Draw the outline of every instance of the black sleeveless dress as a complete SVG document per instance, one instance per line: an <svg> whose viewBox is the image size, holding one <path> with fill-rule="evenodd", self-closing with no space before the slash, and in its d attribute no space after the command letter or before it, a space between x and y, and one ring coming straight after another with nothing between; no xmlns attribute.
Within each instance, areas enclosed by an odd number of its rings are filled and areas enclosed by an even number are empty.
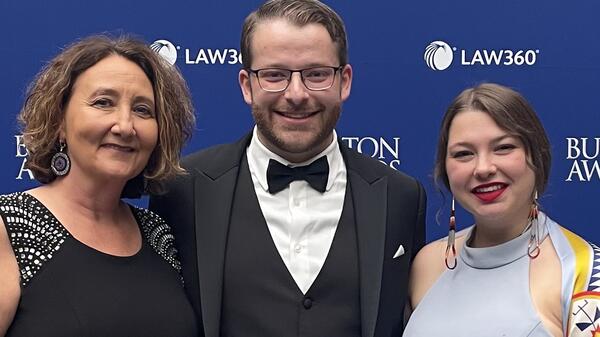
<svg viewBox="0 0 600 337"><path fill-rule="evenodd" d="M173 337L198 335L194 312L185 295L172 234L164 221L150 211L132 206L132 210L142 233L142 248L133 256L121 257L105 254L85 245L74 238L42 203L29 194L20 192L0 196L0 212L20 269L21 281L21 298L13 321L6 336L54 336L58 337L135 336L166 336Z"/></svg>

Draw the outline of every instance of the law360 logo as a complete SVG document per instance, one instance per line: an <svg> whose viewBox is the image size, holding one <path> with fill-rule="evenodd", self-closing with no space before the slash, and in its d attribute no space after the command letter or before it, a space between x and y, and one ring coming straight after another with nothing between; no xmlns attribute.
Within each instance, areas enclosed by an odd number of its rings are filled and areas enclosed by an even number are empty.
<svg viewBox="0 0 600 337"><path fill-rule="evenodd" d="M426 47L424 54L424 60L427 66L433 70L438 71L445 70L451 66L455 58L454 52L459 51L460 59L460 66L531 66L536 64L540 52L539 49L459 49L455 47L451 47L447 42L439 40L430 42Z"/></svg>
<svg viewBox="0 0 600 337"><path fill-rule="evenodd" d="M153 51L160 55L172 65L176 63L180 58L187 65L222 65L226 64L231 65L238 65L242 63L241 53L236 48L185 48L175 44L165 39L159 39L150 44L150 47ZM179 53L181 51L184 53Z"/></svg>

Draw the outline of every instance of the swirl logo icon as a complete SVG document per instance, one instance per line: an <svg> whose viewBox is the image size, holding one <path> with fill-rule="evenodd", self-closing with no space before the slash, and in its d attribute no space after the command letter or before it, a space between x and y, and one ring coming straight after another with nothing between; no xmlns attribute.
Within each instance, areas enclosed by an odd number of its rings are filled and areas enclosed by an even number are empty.
<svg viewBox="0 0 600 337"><path fill-rule="evenodd" d="M453 59L453 51L451 47L446 42L442 41L432 41L426 48L424 55L424 59L426 63L431 69L436 70L444 70L448 68L451 64Z"/></svg>
<svg viewBox="0 0 600 337"><path fill-rule="evenodd" d="M175 46L168 40L161 39L153 42L150 46L152 50L161 56L166 60L172 65L174 65L177 59L177 50Z"/></svg>

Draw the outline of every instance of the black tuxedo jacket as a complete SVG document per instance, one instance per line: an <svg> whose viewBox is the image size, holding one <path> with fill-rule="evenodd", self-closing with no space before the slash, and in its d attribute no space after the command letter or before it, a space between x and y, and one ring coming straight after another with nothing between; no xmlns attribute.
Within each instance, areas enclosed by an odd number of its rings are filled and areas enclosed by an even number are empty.
<svg viewBox="0 0 600 337"><path fill-rule="evenodd" d="M426 199L425 192L418 181L379 162L348 148L340 140L340 147L347 169L348 181L351 185L355 212L358 246L362 337L401 336L403 328L403 312L406 301L409 265L416 253L424 245ZM164 218L172 227L183 268L183 275L187 294L195 310L206 337L219 337L224 263L231 208L241 160L251 139L252 132L235 143L215 146L188 156L182 162L188 174L173 181L167 187L168 194L150 197L150 208ZM393 258L400 245L404 247L404 255Z"/></svg>

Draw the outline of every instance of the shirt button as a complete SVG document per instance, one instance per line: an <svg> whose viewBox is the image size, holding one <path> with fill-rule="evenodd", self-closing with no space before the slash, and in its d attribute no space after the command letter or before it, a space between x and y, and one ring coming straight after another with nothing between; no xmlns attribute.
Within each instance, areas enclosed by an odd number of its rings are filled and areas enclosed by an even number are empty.
<svg viewBox="0 0 600 337"><path fill-rule="evenodd" d="M298 245L295 245L294 250L296 253L300 253L302 250L302 246L300 244L296 244Z"/></svg>
<svg viewBox="0 0 600 337"><path fill-rule="evenodd" d="M298 199L294 199L293 203L295 207L299 207L300 205L300 200Z"/></svg>
<svg viewBox="0 0 600 337"><path fill-rule="evenodd" d="M304 299L302 303L305 309L309 309L311 308L313 303L311 298L308 297L304 298Z"/></svg>

